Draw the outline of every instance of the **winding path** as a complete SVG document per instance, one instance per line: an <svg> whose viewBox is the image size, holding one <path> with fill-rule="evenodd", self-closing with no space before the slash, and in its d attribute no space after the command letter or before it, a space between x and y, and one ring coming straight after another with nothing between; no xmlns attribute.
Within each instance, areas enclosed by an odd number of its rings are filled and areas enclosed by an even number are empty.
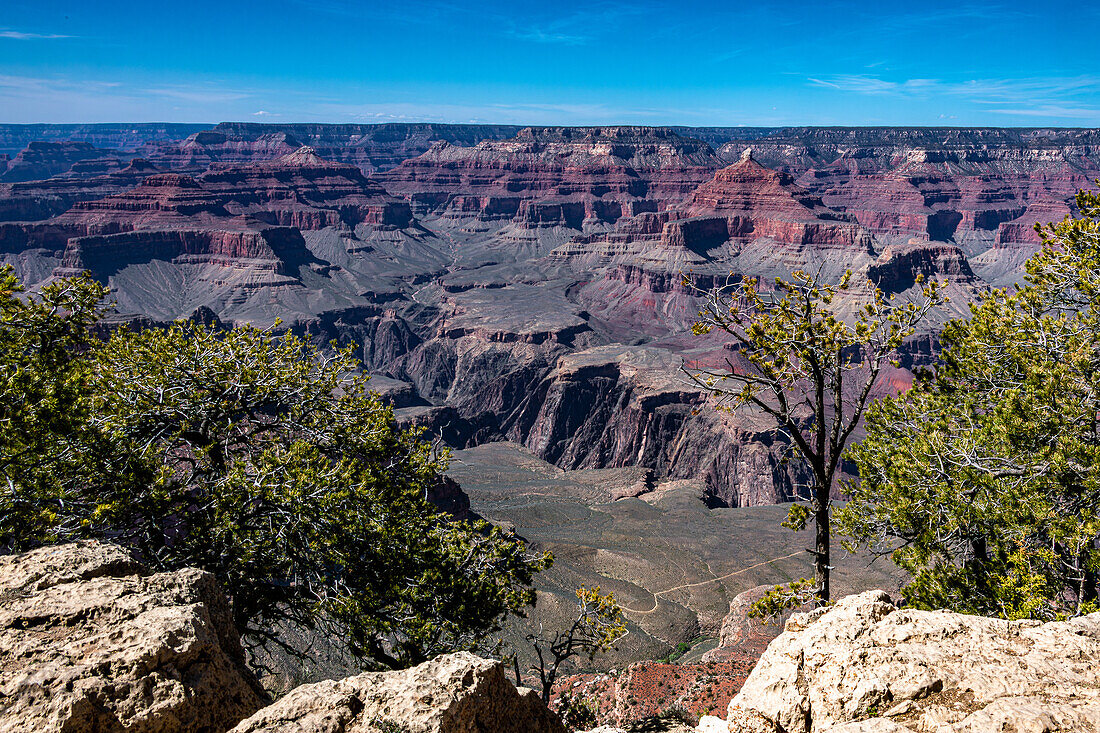
<svg viewBox="0 0 1100 733"><path fill-rule="evenodd" d="M659 603L659 596L683 589L697 587L724 580L756 568L778 561L795 557L804 554L805 550L799 550L787 555L766 560L744 568L731 572L719 577L693 583L684 584L653 593L654 603L653 608L646 610L637 610L620 606L624 612L640 615L650 614L657 610Z"/></svg>

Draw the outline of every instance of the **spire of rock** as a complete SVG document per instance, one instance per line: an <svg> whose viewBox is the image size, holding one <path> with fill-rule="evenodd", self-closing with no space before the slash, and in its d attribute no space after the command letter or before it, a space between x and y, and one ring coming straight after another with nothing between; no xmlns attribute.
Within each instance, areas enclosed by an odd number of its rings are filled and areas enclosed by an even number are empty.
<svg viewBox="0 0 1100 733"><path fill-rule="evenodd" d="M313 147L309 146L302 146L293 152L285 155L278 159L278 163L283 165L304 167L313 166L322 166L329 163L317 155Z"/></svg>
<svg viewBox="0 0 1100 733"><path fill-rule="evenodd" d="M751 161L755 162L755 159L753 157L753 147L748 147L742 152L740 160L743 162Z"/></svg>

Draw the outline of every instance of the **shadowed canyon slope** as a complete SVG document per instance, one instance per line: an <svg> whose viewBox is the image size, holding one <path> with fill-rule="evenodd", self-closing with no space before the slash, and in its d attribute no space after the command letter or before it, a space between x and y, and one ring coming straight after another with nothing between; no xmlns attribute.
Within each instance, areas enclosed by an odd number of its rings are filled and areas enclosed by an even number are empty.
<svg viewBox="0 0 1100 733"><path fill-rule="evenodd" d="M1013 283L1038 242L1032 225L1072 214L1072 194L1100 173L1100 133L1090 130L843 128L527 128L467 125L285 125L226 123L204 129L185 126L0 126L6 154L0 165L0 257L32 286L85 269L113 287L120 317L168 320L211 311L224 322L284 323L317 339L354 343L381 390L396 401L402 421L423 426L459 448L508 439L563 469L635 467L651 470L657 479L701 478L711 505L741 506L781 502L798 492L802 477L784 458L784 441L754 415L715 415L679 373L682 361L719 362L731 354L720 338L696 339L686 335L698 307L684 273L702 288L747 277L769 278L806 267L835 278L848 268L899 298L912 293L919 276L946 279L954 316L986 287ZM865 286L846 295L840 310L852 311L869 295ZM900 369L883 379L883 391L907 385L909 373ZM928 358L927 337L910 344L906 362Z"/></svg>

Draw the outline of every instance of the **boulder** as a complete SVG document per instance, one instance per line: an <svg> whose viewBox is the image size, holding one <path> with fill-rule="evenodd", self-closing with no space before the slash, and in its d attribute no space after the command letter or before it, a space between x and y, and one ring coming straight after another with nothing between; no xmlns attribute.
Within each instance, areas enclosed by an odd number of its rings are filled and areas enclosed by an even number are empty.
<svg viewBox="0 0 1100 733"><path fill-rule="evenodd" d="M565 733L565 729L532 689L515 687L507 678L502 664L464 652L439 656L414 668L399 671L367 673L337 681L331 680L298 687L280 700L237 725L231 733L533 733Z"/></svg>
<svg viewBox="0 0 1100 733"><path fill-rule="evenodd" d="M947 612L897 609L882 590L844 598L833 607L791 616L782 635L770 645L728 709L730 732L805 733L824 731L855 733L908 733L932 731L1100 731L1100 613L1059 622L1013 621Z"/></svg>
<svg viewBox="0 0 1100 733"><path fill-rule="evenodd" d="M119 547L95 542L79 542L0 558L0 733L82 731L109 733L117 731L181 732L224 731L264 703L262 691L244 665L244 655L224 597L212 575L196 569L152 574Z"/></svg>

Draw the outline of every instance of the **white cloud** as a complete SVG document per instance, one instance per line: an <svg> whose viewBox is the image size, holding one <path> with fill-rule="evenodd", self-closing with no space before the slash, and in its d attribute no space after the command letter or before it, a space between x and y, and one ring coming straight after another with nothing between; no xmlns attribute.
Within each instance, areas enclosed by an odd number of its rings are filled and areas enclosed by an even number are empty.
<svg viewBox="0 0 1100 733"><path fill-rule="evenodd" d="M44 34L31 32L27 32L10 29L0 29L0 38L19 40L41 40L64 39L73 38L73 36L62 34Z"/></svg>

